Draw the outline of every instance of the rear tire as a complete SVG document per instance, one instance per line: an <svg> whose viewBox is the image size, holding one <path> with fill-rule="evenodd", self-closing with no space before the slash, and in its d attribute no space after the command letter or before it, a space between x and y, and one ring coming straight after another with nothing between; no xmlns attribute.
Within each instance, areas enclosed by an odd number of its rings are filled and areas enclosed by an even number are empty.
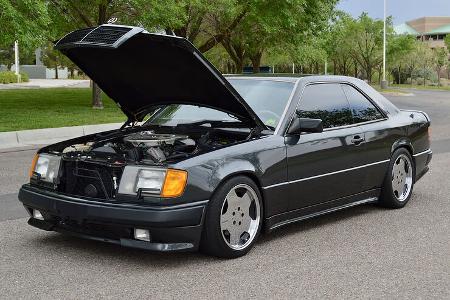
<svg viewBox="0 0 450 300"><path fill-rule="evenodd" d="M414 185L415 169L414 161L409 151L404 148L399 148L393 153L383 185L379 201L380 205L390 208L400 208L404 207L411 197Z"/></svg>
<svg viewBox="0 0 450 300"><path fill-rule="evenodd" d="M203 252L215 256L225 258L236 258L244 255L250 251L257 239L261 231L263 215L262 198L258 186L249 178L245 176L236 176L226 181L218 187L209 203L206 214L200 250Z"/></svg>

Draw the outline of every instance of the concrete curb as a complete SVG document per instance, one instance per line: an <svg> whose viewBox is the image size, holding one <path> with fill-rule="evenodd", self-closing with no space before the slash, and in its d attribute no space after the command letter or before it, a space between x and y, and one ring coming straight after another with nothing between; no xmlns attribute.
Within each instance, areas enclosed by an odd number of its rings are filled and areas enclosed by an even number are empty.
<svg viewBox="0 0 450 300"><path fill-rule="evenodd" d="M42 89L51 88L69 88L73 87L78 88L90 88L90 80L80 80L58 79L30 79L30 82L24 83L20 83L0 84L0 90L17 89L29 89L44 88Z"/></svg>
<svg viewBox="0 0 450 300"><path fill-rule="evenodd" d="M39 145L50 144L73 138L77 137L114 129L118 129L123 123L110 123L108 124L88 125L56 128L52 128L7 132L0 132L0 149L16 148L27 147L35 145Z"/></svg>
<svg viewBox="0 0 450 300"><path fill-rule="evenodd" d="M391 96L397 96L408 97L415 96L414 93L397 92L389 91L390 92L385 92L381 91L380 93L384 95Z"/></svg>

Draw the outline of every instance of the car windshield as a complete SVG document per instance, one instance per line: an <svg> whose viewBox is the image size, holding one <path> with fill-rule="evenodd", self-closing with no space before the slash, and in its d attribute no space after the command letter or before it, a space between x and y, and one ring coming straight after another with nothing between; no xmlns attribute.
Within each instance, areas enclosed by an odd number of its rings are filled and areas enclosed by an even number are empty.
<svg viewBox="0 0 450 300"><path fill-rule="evenodd" d="M271 128L276 127L286 106L294 86L293 82L269 80L251 79L230 79L229 82L238 92L262 121L266 125ZM146 122L146 124L151 124L171 126L175 126L179 124L184 124L200 122L205 120L210 121L237 122L238 120L233 116L224 112L210 108L191 105L173 104L164 107L152 115Z"/></svg>

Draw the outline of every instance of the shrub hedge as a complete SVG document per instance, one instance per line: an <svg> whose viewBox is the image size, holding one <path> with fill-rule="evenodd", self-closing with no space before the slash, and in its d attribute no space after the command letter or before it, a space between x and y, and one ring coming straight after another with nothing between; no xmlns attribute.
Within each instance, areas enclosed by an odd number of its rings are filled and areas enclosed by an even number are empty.
<svg viewBox="0 0 450 300"><path fill-rule="evenodd" d="M8 71L1 71L0 74L0 84L6 84L13 83L17 83L17 78L14 72ZM21 81L24 82L28 82L29 80L28 74L24 73L20 73L21 75Z"/></svg>

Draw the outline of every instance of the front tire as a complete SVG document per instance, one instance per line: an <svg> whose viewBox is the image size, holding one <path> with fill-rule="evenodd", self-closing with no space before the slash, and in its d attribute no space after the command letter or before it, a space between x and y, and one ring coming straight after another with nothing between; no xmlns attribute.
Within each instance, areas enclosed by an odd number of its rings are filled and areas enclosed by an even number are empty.
<svg viewBox="0 0 450 300"><path fill-rule="evenodd" d="M261 231L263 215L262 198L258 187L251 179L245 176L236 176L226 181L217 189L209 203L206 215L202 239L201 250L206 253L219 257L228 258L236 258L244 255L252 248L258 237Z"/></svg>
<svg viewBox="0 0 450 300"><path fill-rule="evenodd" d="M383 184L379 202L382 206L390 208L400 208L404 207L411 197L414 185L415 171L415 167L414 162L409 151L404 148L399 148L393 153L385 179Z"/></svg>

